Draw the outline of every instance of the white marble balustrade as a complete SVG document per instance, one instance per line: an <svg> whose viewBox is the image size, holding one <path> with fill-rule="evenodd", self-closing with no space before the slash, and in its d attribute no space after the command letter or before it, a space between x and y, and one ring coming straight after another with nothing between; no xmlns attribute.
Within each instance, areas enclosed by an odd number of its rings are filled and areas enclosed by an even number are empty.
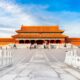
<svg viewBox="0 0 80 80"><path fill-rule="evenodd" d="M2 49L0 49L0 67L4 67L9 65L12 64L13 60L12 62L12 54L10 50Z"/></svg>
<svg viewBox="0 0 80 80"><path fill-rule="evenodd" d="M80 68L80 56L77 55L77 50L70 50L72 51L68 51L66 52L65 63L74 67L79 68Z"/></svg>

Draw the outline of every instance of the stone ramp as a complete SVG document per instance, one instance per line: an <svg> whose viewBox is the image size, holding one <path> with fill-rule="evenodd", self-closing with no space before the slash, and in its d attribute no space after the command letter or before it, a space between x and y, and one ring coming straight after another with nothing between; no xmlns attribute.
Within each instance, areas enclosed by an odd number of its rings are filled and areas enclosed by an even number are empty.
<svg viewBox="0 0 80 80"><path fill-rule="evenodd" d="M52 63L50 59L51 59L50 56L53 52L52 52L49 56L50 50L49 53L46 54L46 52L47 50L25 50L21 49L23 50L19 50L24 52L23 54L25 55L23 55L20 53L19 55L15 56L15 58L16 56L15 61L16 59L18 63L13 67L13 69L4 74L5 75L0 76L0 80L6 80L4 79L9 80L79 80L78 77L74 76L70 73L65 70L67 69L69 70L70 68L66 65L63 63L57 61L59 60L55 61L54 60L55 59L56 59L56 57L54 58L53 56L53 63ZM19 62L18 61L20 58L20 57L25 57L20 59L22 60ZM26 52L24 51L28 52L29 53L24 53ZM31 54L31 55L28 54L32 53ZM26 58L29 57L29 59ZM18 58L19 56L19 59Z"/></svg>
<svg viewBox="0 0 80 80"><path fill-rule="evenodd" d="M40 53L40 52L44 52L47 53L49 56L51 56L51 58L53 59L53 57L56 57L57 59L58 60L62 62L64 62L64 59L65 59L65 50L64 49L14 49L14 50L11 50L13 54L13 58L15 63L16 62L17 63L20 62L21 60L26 59L26 60L29 60L31 54L32 55L33 54L34 55L34 53ZM50 55L49 54L50 54ZM26 57L26 58L25 58ZM52 60L53 61L53 60Z"/></svg>

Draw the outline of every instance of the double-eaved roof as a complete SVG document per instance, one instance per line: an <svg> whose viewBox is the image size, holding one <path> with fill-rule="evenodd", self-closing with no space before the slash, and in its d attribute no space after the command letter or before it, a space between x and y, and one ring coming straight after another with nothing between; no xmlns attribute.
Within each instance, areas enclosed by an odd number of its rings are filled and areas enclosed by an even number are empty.
<svg viewBox="0 0 80 80"><path fill-rule="evenodd" d="M61 33L65 31L59 29L59 26L23 26L22 25L21 30L17 30L16 32L18 33L25 32L31 32L29 33L34 32L60 32Z"/></svg>
<svg viewBox="0 0 80 80"><path fill-rule="evenodd" d="M68 36L62 34L64 31L60 29L59 30L59 26L21 26L21 29L16 31L18 34L17 34L11 37L16 38L64 38Z"/></svg>
<svg viewBox="0 0 80 80"><path fill-rule="evenodd" d="M52 34L46 33L48 34L42 33L44 34L37 34L39 33L35 34L31 33L32 34L28 33L30 34L24 34L23 33L15 35L12 37L17 38L64 38L68 36L61 34Z"/></svg>

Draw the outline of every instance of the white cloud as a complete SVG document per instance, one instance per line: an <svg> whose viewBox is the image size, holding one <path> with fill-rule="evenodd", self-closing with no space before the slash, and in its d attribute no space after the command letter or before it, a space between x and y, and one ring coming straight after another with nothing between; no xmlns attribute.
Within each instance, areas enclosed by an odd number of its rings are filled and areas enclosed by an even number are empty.
<svg viewBox="0 0 80 80"><path fill-rule="evenodd" d="M1 36L0 34L0 38L10 38L12 34L12 33L0 32Z"/></svg>
<svg viewBox="0 0 80 80"><path fill-rule="evenodd" d="M9 2L5 0L1 0L0 3L0 26L1 28L5 27L6 27L5 31L6 30L5 32L4 33L5 34L4 37L6 37L6 35L6 31L9 31L8 30L9 29L11 31L9 28L11 27L13 30L13 28L18 29L18 27L22 25L22 24L27 25L33 25L37 24L37 22L33 16L29 14L24 12L22 8L18 5L13 3L9 3ZM5 25L6 26L1 26L1 25ZM2 36L3 34L3 33L1 33ZM2 37L1 35L0 37ZM2 15L2 13L3 13L3 14ZM1 32L1 29L0 30ZM2 31L3 31L3 30L2 29ZM10 34L9 35L10 37Z"/></svg>
<svg viewBox="0 0 80 80"><path fill-rule="evenodd" d="M0 37L4 37L13 35L15 34L15 30L19 29L22 24L25 25L60 25L62 29L64 29L66 34L70 35L71 36L78 37L76 36L80 37L80 22L79 24L80 20L80 13L78 12L72 12L68 11L56 12L49 11L46 9L50 6L46 5L34 5L32 4L24 6L23 5L19 5L15 3L12 3L8 1L4 0L0 0L0 28L1 26L0 31L0 35L1 33Z"/></svg>
<svg viewBox="0 0 80 80"><path fill-rule="evenodd" d="M0 27L0 35L1 33L0 37L11 37L11 34L12 36L15 32L16 35L15 31L17 30L14 28L6 28L2 27L4 28Z"/></svg>
<svg viewBox="0 0 80 80"><path fill-rule="evenodd" d="M37 17L41 24L42 22L42 25L55 25L55 24L60 26L61 28L61 29L65 30L65 34L69 35L71 37L80 37L80 13L78 12L62 11L63 12L52 12L48 11L50 12L43 10L45 11L42 11L35 15L38 15L35 17ZM39 15L39 13L40 13L40 14ZM39 19L40 19L41 20L39 20Z"/></svg>

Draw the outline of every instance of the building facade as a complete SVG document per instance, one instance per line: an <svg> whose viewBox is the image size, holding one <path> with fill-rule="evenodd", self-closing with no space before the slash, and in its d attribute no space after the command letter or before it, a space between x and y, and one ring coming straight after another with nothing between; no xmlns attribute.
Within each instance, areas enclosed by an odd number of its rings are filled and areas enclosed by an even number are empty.
<svg viewBox="0 0 80 80"><path fill-rule="evenodd" d="M60 29L59 30L59 26L21 26L21 29L16 31L18 33L16 35L12 36L13 38L17 40L19 44L28 44L32 46L33 46L37 47L35 46L39 47L37 46L49 47L50 45L59 44L63 44L67 42L67 38L69 37L63 34L64 31Z"/></svg>
<svg viewBox="0 0 80 80"><path fill-rule="evenodd" d="M0 38L0 44L5 44L3 45L7 44L5 45L10 44L15 44L21 46L19 45L23 46L26 45L24 46L29 48L31 47L40 48L38 47L42 48L40 47L45 48L49 48L53 47L54 49L55 46L60 47L58 46L62 46L66 47L66 43L67 45L68 43L73 45L80 46L80 38L70 38L69 36L65 35L64 34L64 30L62 30L61 31L60 26L24 26L22 25L20 29L21 30L17 30L15 35L12 36L12 38Z"/></svg>

